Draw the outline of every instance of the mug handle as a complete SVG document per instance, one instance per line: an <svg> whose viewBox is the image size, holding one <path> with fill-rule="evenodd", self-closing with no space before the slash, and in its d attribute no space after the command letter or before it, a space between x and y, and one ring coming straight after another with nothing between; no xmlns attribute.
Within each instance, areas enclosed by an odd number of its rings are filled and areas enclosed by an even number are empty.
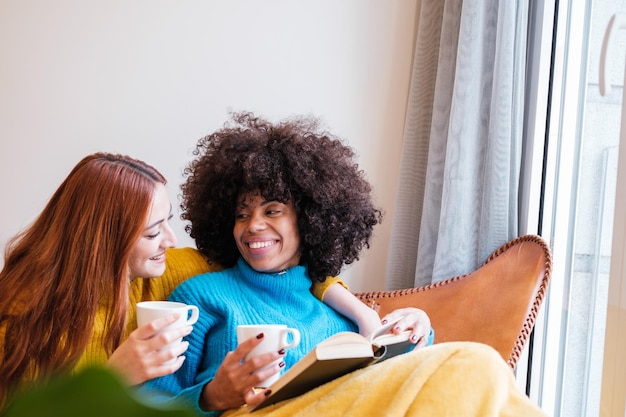
<svg viewBox="0 0 626 417"><path fill-rule="evenodd" d="M281 347L284 349L292 348L298 345L300 341L300 333L297 329L293 328L287 328L281 330L281 338L283 346ZM292 342L289 344L287 344L287 338L288 334L292 334Z"/></svg>
<svg viewBox="0 0 626 417"><path fill-rule="evenodd" d="M189 305L188 308L188 313L190 310L191 314L191 317L189 317L186 323L186 325L192 325L196 323L199 317L199 310L197 306L193 305Z"/></svg>

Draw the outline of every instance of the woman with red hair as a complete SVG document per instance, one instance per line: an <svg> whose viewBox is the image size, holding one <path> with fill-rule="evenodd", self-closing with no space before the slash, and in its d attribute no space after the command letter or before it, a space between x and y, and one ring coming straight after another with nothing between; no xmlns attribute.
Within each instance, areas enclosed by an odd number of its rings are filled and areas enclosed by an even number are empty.
<svg viewBox="0 0 626 417"><path fill-rule="evenodd" d="M166 180L155 168L141 161L122 155L96 153L86 157L77 164L33 223L10 241L5 251L5 263L0 275L0 342L0 407L7 399L9 394L31 381L45 379L72 369L82 362L107 362L130 384L137 384L154 377L169 374L181 366L183 357L170 365L162 364L167 360L181 355L186 348L186 343L172 350L159 351L167 342L189 334L192 328L173 330L154 338L157 332L175 320L174 316L158 320L137 329L127 339L125 334L129 304L130 283L138 277L159 277L165 271L165 251L176 245L176 238L169 224L172 208L165 188ZM143 291L148 295L150 291L149 285L143 285Z"/></svg>

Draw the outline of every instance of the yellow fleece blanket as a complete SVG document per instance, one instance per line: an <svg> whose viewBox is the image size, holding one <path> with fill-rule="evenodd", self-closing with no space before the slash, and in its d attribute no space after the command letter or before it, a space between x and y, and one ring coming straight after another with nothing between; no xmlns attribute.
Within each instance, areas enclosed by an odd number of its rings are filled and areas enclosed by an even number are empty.
<svg viewBox="0 0 626 417"><path fill-rule="evenodd" d="M250 413L244 408L226 412L225 417L246 416L284 417L305 416L315 417L376 416L430 416L443 417L447 416L504 417L521 416L525 417L546 416L516 385L512 371L496 351L486 345L469 342L455 342L438 344L403 355L352 373L319 387L299 397Z"/></svg>

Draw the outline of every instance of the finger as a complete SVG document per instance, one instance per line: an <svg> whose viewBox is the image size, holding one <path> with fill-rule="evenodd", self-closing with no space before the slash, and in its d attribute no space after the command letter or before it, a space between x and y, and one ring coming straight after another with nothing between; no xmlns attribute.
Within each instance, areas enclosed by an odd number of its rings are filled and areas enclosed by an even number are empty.
<svg viewBox="0 0 626 417"><path fill-rule="evenodd" d="M402 316L397 322L391 330L391 333L398 334L399 334L403 332L408 329L413 329L415 326L414 320L407 316Z"/></svg>
<svg viewBox="0 0 626 417"><path fill-rule="evenodd" d="M178 357L184 354L187 350L189 346L189 342L185 341L180 342L182 343L177 344L173 347L170 349L165 349L158 352L160 353L169 351L171 355L169 356L177 357ZM167 359L171 359L171 357L170 358Z"/></svg>
<svg viewBox="0 0 626 417"><path fill-rule="evenodd" d="M411 334L410 339L413 343L415 343L417 348L426 346L428 342L428 338L430 333L430 326L427 327L422 325L418 325L413 329Z"/></svg>
<svg viewBox="0 0 626 417"><path fill-rule="evenodd" d="M252 406L256 405L262 402L265 398L271 394L271 390L267 389L260 390L256 391L251 389L247 391L246 395L244 395L244 399L247 405Z"/></svg>
<svg viewBox="0 0 626 417"><path fill-rule="evenodd" d="M150 362L153 366L157 366L159 367L163 366L167 369L170 369L172 365L176 363L182 356L189 347L189 342L185 341L175 344L174 346L155 351L150 354ZM182 365L182 361L180 364Z"/></svg>
<svg viewBox="0 0 626 417"><path fill-rule="evenodd" d="M430 334L431 329L429 324L429 326L425 326L423 329L423 335L419 341L418 343L418 347L423 347L428 345Z"/></svg>
<svg viewBox="0 0 626 417"><path fill-rule="evenodd" d="M430 320L427 314L422 310L415 308L405 308L396 310L389 315L392 314L399 319L398 326L402 328L402 330L416 327L417 325L427 323L429 326Z"/></svg>
<svg viewBox="0 0 626 417"><path fill-rule="evenodd" d="M158 332L162 330L169 325L173 323L179 319L179 314L175 313L170 315L156 319L139 327L131 333L136 337L142 340L148 339L155 336Z"/></svg>
<svg viewBox="0 0 626 417"><path fill-rule="evenodd" d="M248 375L268 374L264 368L273 369L279 372L280 368L284 367L284 363L281 359L285 354L285 350L281 349L280 351L261 354L246 360L241 366L241 370ZM268 375L260 378L256 381L248 383L256 384L277 372L270 371ZM268 366L273 364L273 367Z"/></svg>
<svg viewBox="0 0 626 417"><path fill-rule="evenodd" d="M260 368L253 372L248 379L246 383L254 389L259 388L267 388L263 382L274 375L279 374L286 364L283 360L278 359L274 361L274 362Z"/></svg>
<svg viewBox="0 0 626 417"><path fill-rule="evenodd" d="M238 361L243 362L247 354L264 340L265 335L263 333L259 333L259 334L246 340L239 344L233 352L235 357Z"/></svg>
<svg viewBox="0 0 626 417"><path fill-rule="evenodd" d="M385 324L389 323L394 322L401 318L403 316L396 310L390 313L389 313L381 319L381 324Z"/></svg>
<svg viewBox="0 0 626 417"><path fill-rule="evenodd" d="M171 374L175 372L181 368L186 359L186 356L177 356L173 362L165 363L162 362L158 365L152 367L148 370L149 375L147 379L151 379Z"/></svg>
<svg viewBox="0 0 626 417"><path fill-rule="evenodd" d="M220 366L220 368L229 369L237 369L241 368L243 361L240 357L240 356L236 351L232 351L227 353L225 357Z"/></svg>
<svg viewBox="0 0 626 417"><path fill-rule="evenodd" d="M164 349L167 345L180 340L185 336L189 334L193 330L192 326L186 326L179 328L170 330L155 334L150 338L145 341L146 345L146 349L150 351L160 350Z"/></svg>
<svg viewBox="0 0 626 417"><path fill-rule="evenodd" d="M184 337L189 335L193 330L193 326L189 325L184 326L160 332L160 335L164 335L166 339L170 342Z"/></svg>

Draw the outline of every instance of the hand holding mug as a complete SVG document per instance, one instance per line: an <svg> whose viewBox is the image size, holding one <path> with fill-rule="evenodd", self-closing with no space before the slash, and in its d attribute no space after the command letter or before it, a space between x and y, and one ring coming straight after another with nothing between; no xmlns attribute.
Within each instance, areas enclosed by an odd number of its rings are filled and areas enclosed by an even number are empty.
<svg viewBox="0 0 626 417"><path fill-rule="evenodd" d="M163 351L163 347L188 335L192 330L191 326L186 326L167 331L165 329L180 319L171 314L164 317L156 319L134 330L115 350L107 361L107 366L116 371L128 385L134 385L142 383L150 379L170 374L178 370L182 365L185 359L183 355L188 346L187 342L178 343L174 348Z"/></svg>
<svg viewBox="0 0 626 417"><path fill-rule="evenodd" d="M173 315L178 313L178 319L160 330L157 334L161 334L193 325L197 322L199 315L198 307L193 305L189 305L182 303L166 301L145 301L137 304L137 322L138 326L142 326L155 320ZM169 350L176 349L182 343L182 335L164 346L160 350ZM176 358L167 361L163 364L171 364L175 362Z"/></svg>
<svg viewBox="0 0 626 417"><path fill-rule="evenodd" d="M257 356L267 353L280 351L280 350L292 348L298 345L300 341L300 334L298 330L294 328L289 328L285 325L279 324L261 324L257 325L241 325L236 328L238 345L253 337L263 334L263 341L255 347L245 356L244 360L247 361ZM259 384L258 388L267 388L279 379L281 373L276 373ZM280 359L261 368L261 370L268 369L276 365Z"/></svg>
<svg viewBox="0 0 626 417"><path fill-rule="evenodd" d="M231 409L237 408L245 404L256 405L264 399L269 390L257 391L254 387L259 387L264 379L280 372L284 357L285 351L277 348L266 353L255 356L253 360L245 360L256 347L263 343L266 336L264 332L257 329L256 334L239 344L235 350L228 353L219 367L214 377L203 389L199 404L202 409L209 411Z"/></svg>

